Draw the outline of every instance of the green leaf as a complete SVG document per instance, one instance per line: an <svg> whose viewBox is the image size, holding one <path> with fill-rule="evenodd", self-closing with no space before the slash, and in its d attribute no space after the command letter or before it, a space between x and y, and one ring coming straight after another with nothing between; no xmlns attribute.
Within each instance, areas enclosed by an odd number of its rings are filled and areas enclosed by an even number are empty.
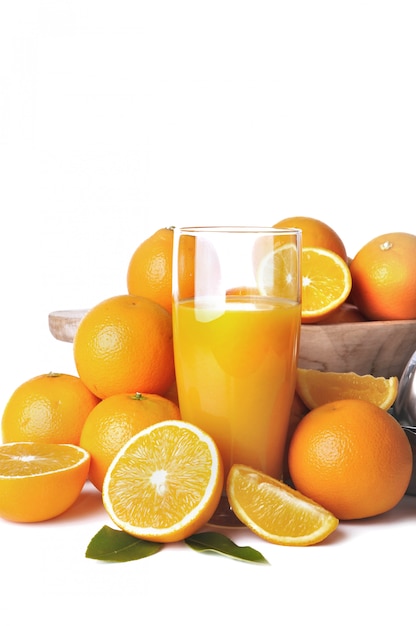
<svg viewBox="0 0 416 626"><path fill-rule="evenodd" d="M193 549L200 552L216 552L238 560L267 564L269 563L260 552L248 546L241 547L235 544L232 540L220 533L212 532L202 532L191 536L185 539L185 543Z"/></svg>
<svg viewBox="0 0 416 626"><path fill-rule="evenodd" d="M158 552L163 546L162 544L144 540L134 537L121 530L116 530L105 525L91 540L84 555L88 558L106 561L124 562L141 559L152 555Z"/></svg>

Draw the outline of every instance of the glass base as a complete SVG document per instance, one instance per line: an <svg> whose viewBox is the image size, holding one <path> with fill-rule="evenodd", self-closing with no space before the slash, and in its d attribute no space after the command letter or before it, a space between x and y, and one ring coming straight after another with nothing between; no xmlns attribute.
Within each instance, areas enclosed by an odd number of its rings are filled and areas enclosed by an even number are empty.
<svg viewBox="0 0 416 626"><path fill-rule="evenodd" d="M244 525L236 516L232 510L229 503L226 495L222 495L218 506L214 514L207 524L219 527L230 528L240 528L244 526Z"/></svg>

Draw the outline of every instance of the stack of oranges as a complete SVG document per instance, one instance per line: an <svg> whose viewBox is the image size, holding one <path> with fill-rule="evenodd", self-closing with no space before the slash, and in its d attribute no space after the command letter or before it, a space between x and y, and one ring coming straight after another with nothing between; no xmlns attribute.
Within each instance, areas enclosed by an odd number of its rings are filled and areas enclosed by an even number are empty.
<svg viewBox="0 0 416 626"><path fill-rule="evenodd" d="M352 259L348 258L345 246L340 236L327 224L317 219L309 217L296 216L283 219L275 224L276 227L293 227L302 229L302 241L303 247L302 268L303 323L329 323L416 319L416 235L404 232L393 232L380 235L367 242ZM316 249L327 251L325 266L315 261L318 257Z"/></svg>
<svg viewBox="0 0 416 626"><path fill-rule="evenodd" d="M176 395L173 350L171 304L173 228L161 228L140 244L132 255L127 271L127 293L109 298L91 308L82 319L75 335L73 348L74 360L78 376L52 373L44 374L26 382L13 393L4 410L2 421L3 448L21 442L39 445L38 464L45 444L55 446L55 456L66 456L68 451L58 448L69 444L86 452L90 481L99 491L107 484L106 500L111 481L105 479L110 467L113 474L122 454L131 454L129 443L137 436L137 446L152 437L159 424L166 422L172 431L183 429L173 423L181 418ZM394 506L404 494L410 478L412 459L406 436L392 417L387 412L371 403L344 399L325 413L326 405L309 412L307 421L302 418L290 441L288 459L291 479L300 492L300 497L313 498L340 518L356 518L380 513ZM315 218L297 216L284 219L273 225L278 228L294 227L302 229L302 322L306 324L377 320L416 319L416 235L405 233L391 233L377 237L367 243L351 260L340 236L327 224ZM330 431L334 441L340 442L346 426L351 431L344 449L335 464L324 466L325 451L316 444L314 450L307 444L314 437L322 440ZM353 494L358 481L373 490L365 499L374 505L365 509L349 504L344 508L333 496L342 491ZM387 477L396 476L382 493L366 480L364 474L374 475L378 475L377 484L386 483ZM353 480L342 489L336 487L341 466ZM252 480L241 467L230 487L230 493L236 493L237 480ZM329 496L317 487L320 473L329 488ZM369 458L368 445L374 440L374 459L366 464L361 459ZM330 412L338 418L338 427L333 431L329 428ZM32 521L34 512L22 512L18 521ZM73 472L74 460L63 461L69 475ZM55 493L59 491L62 467L56 473ZM48 517L60 514L63 507L47 512ZM11 448L7 452L8 465L14 453ZM29 475L32 469L23 467L18 470ZM192 250L184 264L190 267ZM216 478L216 491L221 471L219 467ZM382 457L384 450L389 458L386 464ZM344 451L353 450L347 460ZM209 464L217 453L213 449ZM198 442L204 436L196 432ZM31 457L37 457L35 446ZM380 445L384 435L386 446ZM48 475L55 475L49 466ZM336 525L331 517L331 529Z"/></svg>
<svg viewBox="0 0 416 626"><path fill-rule="evenodd" d="M302 323L329 323L416 319L416 235L404 232L393 232L380 235L367 242L352 259L348 255L344 242L338 233L326 223L313 217L295 216L282 219L273 225L277 228L299 228L302 232ZM128 293L148 298L158 303L171 313L172 245L173 229L162 227L139 245L132 255L127 272L127 285Z"/></svg>
<svg viewBox="0 0 416 626"><path fill-rule="evenodd" d="M13 392L4 409L1 425L2 443L0 447L0 499L4 504L9 496L20 505L14 510L0 504L0 516L21 521L31 521L49 518L62 513L63 506L58 495L63 487L65 477L75 482L75 492L80 493L87 474L92 484L101 492L105 474L114 456L132 436L162 421L180 420L175 378L170 297L171 285L172 229L165 227L144 243L132 259L133 276L128 270L128 280L131 292L108 298L90 309L81 320L74 339L73 352L77 376L54 372L43 374L26 381ZM20 497L17 492L26 484L35 493L33 473L39 476L39 489L45 489L45 480L49 483L48 490L54 506L44 508L39 499ZM78 453L68 453L68 444L82 451L84 474L75 469L74 464L78 463ZM140 283L143 289L136 289L135 274L138 267L146 277ZM30 444L31 454L21 458L21 443ZM3 492L3 485L15 485L17 491Z"/></svg>

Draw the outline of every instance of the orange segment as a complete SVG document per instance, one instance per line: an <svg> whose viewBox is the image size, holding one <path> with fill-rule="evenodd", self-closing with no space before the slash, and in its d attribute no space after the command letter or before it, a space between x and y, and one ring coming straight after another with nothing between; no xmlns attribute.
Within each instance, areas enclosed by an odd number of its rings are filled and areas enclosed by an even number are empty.
<svg viewBox="0 0 416 626"><path fill-rule="evenodd" d="M116 525L129 534L145 539L164 543L182 540L203 526L212 516L219 503L223 487L223 464L216 445L210 436L191 424L177 420L168 420L146 428L129 440L118 453L111 464L105 477L103 487L103 503L109 515Z"/></svg>
<svg viewBox="0 0 416 626"><path fill-rule="evenodd" d="M397 396L399 379L394 376L387 378L369 375L360 375L353 372L342 373L334 372L323 372L318 370L298 368L296 390L301 399L309 409L313 409L326 403L347 398L366 400L386 410L392 406Z"/></svg>
<svg viewBox="0 0 416 626"><path fill-rule="evenodd" d="M315 544L321 541L331 534L338 526L337 518L318 504L282 482L244 465L237 464L232 466L227 479L227 495L233 510L237 517L258 536L272 543L284 545L294 545L303 546Z"/></svg>
<svg viewBox="0 0 416 626"><path fill-rule="evenodd" d="M321 248L308 247L302 249L302 323L316 323L335 310L345 302L349 295L352 287L351 273L347 264L337 253Z"/></svg>
<svg viewBox="0 0 416 626"><path fill-rule="evenodd" d="M89 454L80 447L70 444L53 444L36 442L18 442L0 445L0 516L11 521L20 522L38 522L58 516L70 507L78 497L87 478L90 459Z"/></svg>

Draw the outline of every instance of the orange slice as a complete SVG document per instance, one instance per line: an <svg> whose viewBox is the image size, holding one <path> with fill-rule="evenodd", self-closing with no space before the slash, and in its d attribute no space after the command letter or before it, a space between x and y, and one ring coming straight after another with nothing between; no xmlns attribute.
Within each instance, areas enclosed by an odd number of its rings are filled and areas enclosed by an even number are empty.
<svg viewBox="0 0 416 626"><path fill-rule="evenodd" d="M322 541L332 533L338 526L338 519L331 513L318 504L282 482L244 465L237 464L232 466L227 479L227 495L235 515L258 536L274 544L300 546L312 545Z"/></svg>
<svg viewBox="0 0 416 626"><path fill-rule="evenodd" d="M338 400L349 399L359 399L371 402L381 408L387 410L392 406L397 396L399 380L394 376L388 378L380 377L375 377L369 374L365 375L360 375L353 372L342 373L332 372L323 372L318 370L298 368L296 390L301 399L309 409L313 409L326 403Z"/></svg>
<svg viewBox="0 0 416 626"><path fill-rule="evenodd" d="M349 296L352 286L351 274L347 263L337 254L327 249L308 247L302 249L302 323L313 323L321 320L341 306Z"/></svg>
<svg viewBox="0 0 416 626"><path fill-rule="evenodd" d="M224 477L222 460L217 447L211 437L197 427L179 420L166 420L144 429L127 442L116 455L109 467L103 483L103 503L109 515L115 524L127 533L140 538L164 543L182 540L203 526L212 516L219 503L223 488Z"/></svg>
<svg viewBox="0 0 416 626"><path fill-rule="evenodd" d="M0 516L11 521L20 522L39 522L58 516L69 508L77 499L88 476L90 457L88 453L80 447L70 444L54 444L35 442L18 442L0 445Z"/></svg>

